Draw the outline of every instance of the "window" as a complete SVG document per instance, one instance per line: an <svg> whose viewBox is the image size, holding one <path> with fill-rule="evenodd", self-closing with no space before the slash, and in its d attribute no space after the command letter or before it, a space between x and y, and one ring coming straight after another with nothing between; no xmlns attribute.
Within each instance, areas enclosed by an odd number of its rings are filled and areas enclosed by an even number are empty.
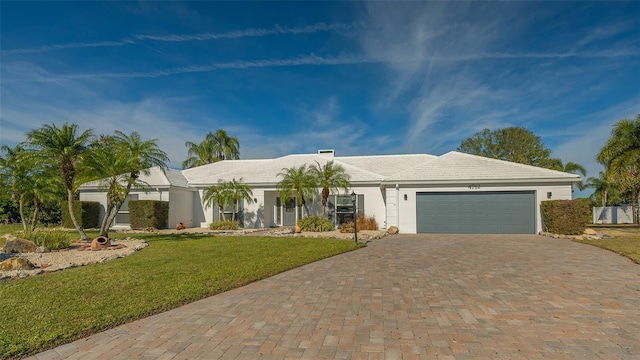
<svg viewBox="0 0 640 360"><path fill-rule="evenodd" d="M139 196L138 194L129 194L126 198L116 216L114 221L115 225L129 225L130 223L129 211L128 207L129 201L134 200L138 200Z"/></svg>

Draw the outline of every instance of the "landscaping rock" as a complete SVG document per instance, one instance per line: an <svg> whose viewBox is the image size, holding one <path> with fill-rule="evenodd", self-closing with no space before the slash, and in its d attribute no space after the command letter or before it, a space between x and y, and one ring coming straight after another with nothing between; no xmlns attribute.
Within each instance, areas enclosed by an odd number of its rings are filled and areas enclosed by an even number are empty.
<svg viewBox="0 0 640 360"><path fill-rule="evenodd" d="M51 250L45 246L41 246L37 247L35 252L40 253L47 253L51 252Z"/></svg>
<svg viewBox="0 0 640 360"><path fill-rule="evenodd" d="M36 268L29 260L24 258L15 257L6 260L0 263L0 271L26 270L30 270Z"/></svg>
<svg viewBox="0 0 640 360"><path fill-rule="evenodd" d="M584 231L584 234L587 235L596 235L597 233L596 231L590 228L586 228Z"/></svg>
<svg viewBox="0 0 640 360"><path fill-rule="evenodd" d="M31 241L23 239L18 238L10 234L6 234L5 237L8 240L3 248L3 252L8 253L28 253L35 252L37 248L37 245Z"/></svg>
<svg viewBox="0 0 640 360"><path fill-rule="evenodd" d="M392 226L387 229L387 234L391 235L398 234L399 231L398 227L394 226Z"/></svg>

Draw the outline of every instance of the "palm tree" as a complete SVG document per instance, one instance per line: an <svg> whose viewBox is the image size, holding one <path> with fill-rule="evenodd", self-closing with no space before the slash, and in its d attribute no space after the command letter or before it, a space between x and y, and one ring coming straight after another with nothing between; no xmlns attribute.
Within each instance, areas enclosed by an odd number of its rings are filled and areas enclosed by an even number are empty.
<svg viewBox="0 0 640 360"><path fill-rule="evenodd" d="M228 183L219 180L217 185L213 185L205 189L203 196L203 202L206 209L212 206L214 202L217 204L221 215L222 215L223 221L227 221L226 220L224 209L227 203L231 201L231 190Z"/></svg>
<svg viewBox="0 0 640 360"><path fill-rule="evenodd" d="M65 122L59 129L55 124L49 125L43 125L41 128L30 131L27 135L26 148L31 152L32 156L36 156L40 159L49 162L59 170L59 175L62 179L62 183L67 192L67 198L70 217L76 229L79 233L82 239L88 239L88 237L78 222L73 211L73 204L76 187L76 176L81 170L81 164L89 150L89 142L93 135L93 130L87 130L78 134L78 124L69 124Z"/></svg>
<svg viewBox="0 0 640 360"><path fill-rule="evenodd" d="M554 170L581 175L584 178L586 175L586 169L581 165L577 163L571 162L564 163L561 159L555 158L551 159L549 168ZM585 189L585 186L582 180L576 183L576 187L581 191Z"/></svg>
<svg viewBox="0 0 640 360"><path fill-rule="evenodd" d="M210 144L206 140L199 143L195 143L190 141L185 142L185 146L188 148L187 152L188 158L181 164L184 169L205 165L214 162L211 155L213 151Z"/></svg>
<svg viewBox="0 0 640 360"><path fill-rule="evenodd" d="M200 166L224 160L239 159L239 140L234 136L230 136L222 129L217 129L214 135L212 132L207 133L204 140L200 143L196 143L189 141L185 142L188 158L184 161L182 165L185 169L193 167Z"/></svg>
<svg viewBox="0 0 640 360"><path fill-rule="evenodd" d="M612 130L612 134L608 141L600 151L597 156L597 160L605 166L606 172L610 177L612 181L616 183L622 193L626 193L631 197L634 210L634 223L640 223L640 212L638 208L640 204L640 114L638 114L635 120L624 119L617 122Z"/></svg>
<svg viewBox="0 0 640 360"><path fill-rule="evenodd" d="M282 180L278 183L276 187L280 194L280 198L286 202L295 192L296 203L303 206L307 214L310 214L307 204L307 200L312 201L316 194L317 185L314 177L308 170L306 164L299 167L283 168L282 171L277 176L282 177Z"/></svg>
<svg viewBox="0 0 640 360"><path fill-rule="evenodd" d="M228 184L230 195L230 200L232 204L232 220L235 220L237 205L239 201L246 201L249 203L254 203L252 190L250 186L241 182L243 181L242 177L238 182L235 178L230 182Z"/></svg>
<svg viewBox="0 0 640 360"><path fill-rule="evenodd" d="M55 169L48 166L33 167L33 180L31 184L31 194L34 207L30 223L31 225L31 231L35 230L38 220L39 211L43 203L45 203L58 200L64 192L62 185L55 177Z"/></svg>
<svg viewBox="0 0 640 360"><path fill-rule="evenodd" d="M309 171L315 179L318 187L322 187L321 200L323 208L323 215L325 215L327 203L330 192L337 191L343 188L346 194L351 186L350 179L350 175L346 173L344 167L338 164L335 164L332 159L323 165L316 161L316 164L309 167Z"/></svg>
<svg viewBox="0 0 640 360"><path fill-rule="evenodd" d="M100 230L100 235L107 236L108 228L115 218L133 187L142 189L146 191L148 184L139 181L140 174L148 175L152 167L168 168L166 163L169 159L166 153L160 149L156 143L158 139L143 140L138 132L134 132L128 135L120 131L115 131L113 136L102 136L101 142L95 145L93 150L87 158L86 165L94 178L101 179L102 186L107 189L107 207Z"/></svg>
<svg viewBox="0 0 640 360"><path fill-rule="evenodd" d="M213 144L213 148L215 153L215 158L214 162L217 161L239 159L239 146L240 148L239 140L234 136L229 136L226 131L222 129L218 129L212 137ZM212 133L210 133L206 136L208 136Z"/></svg>
<svg viewBox="0 0 640 360"><path fill-rule="evenodd" d="M7 182L7 184L10 189L12 199L18 202L19 212L24 231L27 231L27 222L24 212L25 198L30 190L30 184L33 180L29 172L30 167L27 163L28 158L25 155L25 151L23 147L18 145L13 148L3 144L0 150L6 154L4 157L0 157L0 173Z"/></svg>
<svg viewBox="0 0 640 360"><path fill-rule="evenodd" d="M599 197L601 200L602 207L606 207L613 196L614 198L617 194L617 189L614 183L611 182L607 179L609 178L602 170L599 174L599 178L589 177L585 186L585 188L593 188L594 192L592 196L595 201Z"/></svg>

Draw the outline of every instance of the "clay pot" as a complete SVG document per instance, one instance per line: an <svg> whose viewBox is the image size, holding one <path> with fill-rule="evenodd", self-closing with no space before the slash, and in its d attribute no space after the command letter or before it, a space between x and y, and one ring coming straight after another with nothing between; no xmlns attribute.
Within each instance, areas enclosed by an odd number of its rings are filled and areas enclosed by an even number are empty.
<svg viewBox="0 0 640 360"><path fill-rule="evenodd" d="M186 229L186 225L184 223L180 222L177 224L176 225L176 230L182 230Z"/></svg>
<svg viewBox="0 0 640 360"><path fill-rule="evenodd" d="M106 249L108 249L111 244L110 239L104 236L98 236L92 240L91 246L91 250L94 251Z"/></svg>
<svg viewBox="0 0 640 360"><path fill-rule="evenodd" d="M297 233L301 233L301 229L299 225L298 227L297 224L294 229L294 232Z"/></svg>

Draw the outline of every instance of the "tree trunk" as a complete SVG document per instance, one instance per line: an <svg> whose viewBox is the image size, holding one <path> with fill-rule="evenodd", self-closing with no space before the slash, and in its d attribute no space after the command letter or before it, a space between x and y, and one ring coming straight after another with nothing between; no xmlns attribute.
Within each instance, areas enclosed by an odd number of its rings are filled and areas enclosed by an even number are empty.
<svg viewBox="0 0 640 360"><path fill-rule="evenodd" d="M323 188L322 191L322 199L323 215L326 215L326 208L328 200L329 193L329 189L327 188Z"/></svg>
<svg viewBox="0 0 640 360"><path fill-rule="evenodd" d="M28 228L25 217L24 212L24 194L21 193L18 198L19 206L19 212L21 220L23 226L23 230L26 232Z"/></svg>
<svg viewBox="0 0 640 360"><path fill-rule="evenodd" d="M34 210L31 221L31 231L34 231L36 227L37 223L37 221L40 205L41 203L37 196L34 196Z"/></svg>
<svg viewBox="0 0 640 360"><path fill-rule="evenodd" d="M232 221L236 220L235 219L236 212L237 202L233 202L232 211Z"/></svg>
<svg viewBox="0 0 640 360"><path fill-rule="evenodd" d="M115 207L113 203L109 202L100 228L99 236L106 236L108 239L108 230L109 226L112 222L115 217L115 214L117 214L117 211L113 211Z"/></svg>
<svg viewBox="0 0 640 360"><path fill-rule="evenodd" d="M74 225L76 229L79 233L82 240L88 240L89 238L86 234L82 228L78 223L73 210L73 192L71 189L67 189L68 199L68 206L69 214Z"/></svg>
<svg viewBox="0 0 640 360"><path fill-rule="evenodd" d="M223 221L226 221L226 217L225 215L223 206L220 206L219 204L219 210L222 217Z"/></svg>

